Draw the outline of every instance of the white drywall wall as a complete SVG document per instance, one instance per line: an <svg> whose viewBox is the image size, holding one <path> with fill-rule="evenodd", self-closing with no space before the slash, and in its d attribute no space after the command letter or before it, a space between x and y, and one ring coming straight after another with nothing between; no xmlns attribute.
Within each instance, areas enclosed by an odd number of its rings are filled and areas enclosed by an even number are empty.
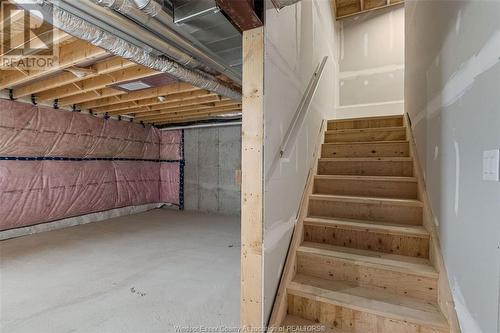
<svg viewBox="0 0 500 333"><path fill-rule="evenodd" d="M340 21L339 100L339 106L336 113L336 118L348 118L395 114L403 114L404 108L404 6L396 6L351 17Z"/></svg>
<svg viewBox="0 0 500 333"><path fill-rule="evenodd" d="M304 189L308 171L311 165L314 148L317 140L322 120L326 118L333 118L336 92L338 53L337 42L338 38L329 2L325 0L307 0L277 12L270 1L266 1L265 24L265 73L264 96L265 140L264 146L265 172L264 225L264 319L269 316L284 263L300 199ZM290 123L313 72L324 56L329 58L311 106L296 137L294 148L288 159L281 159L274 171L270 171L274 160L279 151L279 146Z"/></svg>
<svg viewBox="0 0 500 333"><path fill-rule="evenodd" d="M405 95L406 109L411 118L421 165L425 176L427 189L439 231L442 250L461 327L464 333L491 333L500 332L499 322L500 240L500 182L482 181L482 151L500 148L500 1L436 1L406 0L406 78Z"/></svg>

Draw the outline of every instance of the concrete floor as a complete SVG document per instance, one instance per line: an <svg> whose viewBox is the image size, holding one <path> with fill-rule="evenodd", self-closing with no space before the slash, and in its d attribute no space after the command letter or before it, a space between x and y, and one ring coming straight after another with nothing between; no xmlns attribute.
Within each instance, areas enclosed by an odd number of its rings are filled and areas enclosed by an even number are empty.
<svg viewBox="0 0 500 333"><path fill-rule="evenodd" d="M152 332L176 332L175 326L239 326L240 257L240 218L161 209L148 212L9 240L0 242L1 271L0 278L1 305L0 312L0 331L12 333L107 332L131 333Z"/></svg>

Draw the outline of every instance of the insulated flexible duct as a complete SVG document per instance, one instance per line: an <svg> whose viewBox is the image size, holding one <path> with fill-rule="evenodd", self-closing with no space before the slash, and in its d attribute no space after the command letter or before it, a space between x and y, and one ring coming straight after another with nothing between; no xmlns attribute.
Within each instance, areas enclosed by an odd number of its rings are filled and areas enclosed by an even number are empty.
<svg viewBox="0 0 500 333"><path fill-rule="evenodd" d="M182 81L187 82L202 89L205 89L230 98L234 100L241 100L241 93L236 90L219 83L216 79L207 75L202 75L162 56L155 55L103 29L59 7L58 2L40 1L39 7L41 12L45 13L47 18L51 18L54 26L78 38L85 40L94 45L102 48L113 54L124 58L153 69L170 74ZM24 0L13 0L18 6L23 7ZM134 34L134 31L129 31L129 34Z"/></svg>
<svg viewBox="0 0 500 333"><path fill-rule="evenodd" d="M191 54L209 68L212 68L221 73L224 74L241 85L241 75L224 62L221 58L200 43L193 43L192 39L188 41L184 38L189 35L184 33L182 38L179 34L181 30L173 23L173 19L164 11L160 5L153 1L148 1L145 5L143 0L138 3L131 0L91 0L101 6L110 8L133 20L162 38Z"/></svg>

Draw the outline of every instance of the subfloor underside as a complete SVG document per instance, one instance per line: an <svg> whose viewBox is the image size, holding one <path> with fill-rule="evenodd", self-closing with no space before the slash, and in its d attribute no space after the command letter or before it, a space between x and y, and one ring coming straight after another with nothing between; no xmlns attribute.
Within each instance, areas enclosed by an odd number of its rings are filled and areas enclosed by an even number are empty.
<svg viewBox="0 0 500 333"><path fill-rule="evenodd" d="M13 333L104 332L136 333L143 332L171 332L180 331L175 327L194 326L214 327L219 326L231 327L239 325L240 255L240 231L239 218L162 209L64 229L27 236L0 242L1 265L0 286L2 295L0 312L1 322L0 331Z"/></svg>

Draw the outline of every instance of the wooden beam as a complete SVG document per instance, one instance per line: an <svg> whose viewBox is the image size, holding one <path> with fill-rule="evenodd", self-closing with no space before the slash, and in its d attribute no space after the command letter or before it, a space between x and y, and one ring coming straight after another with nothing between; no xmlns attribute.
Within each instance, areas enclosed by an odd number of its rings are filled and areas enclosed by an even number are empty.
<svg viewBox="0 0 500 333"><path fill-rule="evenodd" d="M150 88L125 94L116 98L106 98L85 103L79 105L80 108L85 109L93 109L108 105L118 104L124 102L155 97L162 96L166 96L177 93L199 90L201 89L199 88L187 83L180 82L155 88Z"/></svg>
<svg viewBox="0 0 500 333"><path fill-rule="evenodd" d="M17 71L7 70L0 71L0 89L12 88L18 85L23 84L35 79L53 74L65 68L73 66L84 61L105 55L106 51L81 40L77 40L77 41L62 45L59 48L59 65L43 71L29 71L24 73Z"/></svg>
<svg viewBox="0 0 500 333"><path fill-rule="evenodd" d="M190 112L184 112L167 117L159 118L158 119L145 121L147 123L156 123L165 121L169 121L173 119L181 119L199 117L214 116L218 115L227 114L237 113L241 112L241 105L231 105L233 106L228 106L203 110L199 110Z"/></svg>
<svg viewBox="0 0 500 333"><path fill-rule="evenodd" d="M210 95L200 98L195 98L167 103L164 103L153 106L149 106L129 109L113 111L108 113L112 115L128 114L132 114L136 117L141 117L145 116L158 114L164 110L172 109L180 107L188 106L207 105L212 105L216 102L220 101L220 97L217 95Z"/></svg>
<svg viewBox="0 0 500 333"><path fill-rule="evenodd" d="M186 101L200 100L200 102L203 102L204 98L210 98L210 101L220 100L216 95L206 90L199 90L195 91L168 95L165 101L160 101L158 97L155 97L115 104L93 109L91 109L97 113L111 112L120 114L141 112L142 110L147 111L157 110L175 103Z"/></svg>
<svg viewBox="0 0 500 333"><path fill-rule="evenodd" d="M402 5L404 4L404 0L400 0L385 2L381 5L376 3L372 4L373 3L368 4L368 0L363 0L363 4L364 8L363 10L355 10L351 7L339 8L336 19L339 20L366 13L373 11L395 6Z"/></svg>
<svg viewBox="0 0 500 333"><path fill-rule="evenodd" d="M90 66L91 72L83 77L76 76L73 71L71 72L64 72L52 77L35 82L14 90L14 97L18 98L65 85L77 82L94 77L130 67L137 66L132 62L119 57L113 57L113 58L102 61Z"/></svg>
<svg viewBox="0 0 500 333"><path fill-rule="evenodd" d="M123 95L127 93L126 91L119 90L112 88L105 88L101 89L98 89L88 92L63 98L59 100L59 105L63 107L66 106L71 105L98 100L105 98L110 98L114 96Z"/></svg>
<svg viewBox="0 0 500 333"><path fill-rule="evenodd" d="M170 116L184 113L189 112L196 112L198 111L221 108L226 111L227 107L241 107L238 102L230 101L224 101L220 102L210 103L203 105L194 105L181 107L162 110L161 113L158 113L146 116L137 116L133 119L140 120L153 120Z"/></svg>
<svg viewBox="0 0 500 333"><path fill-rule="evenodd" d="M203 115L199 116L185 117L177 119L171 119L163 122L155 123L153 124L156 126L171 124L176 124L188 122L200 121L212 119L213 117L219 115L223 115L221 114L212 114L214 115L205 116Z"/></svg>
<svg viewBox="0 0 500 333"><path fill-rule="evenodd" d="M135 65L135 66L96 77L83 80L79 82L62 86L57 88L48 90L37 94L37 98L42 101L57 99L78 94L81 93L104 88L109 85L118 83L142 78L154 75L159 74L157 71L140 65Z"/></svg>
<svg viewBox="0 0 500 333"><path fill-rule="evenodd" d="M263 172L264 108L263 104L264 70L264 28L260 27L243 32L243 83L242 112L242 174L241 197L241 280L240 303L240 326L244 329L262 329L264 319L262 309L263 269Z"/></svg>

